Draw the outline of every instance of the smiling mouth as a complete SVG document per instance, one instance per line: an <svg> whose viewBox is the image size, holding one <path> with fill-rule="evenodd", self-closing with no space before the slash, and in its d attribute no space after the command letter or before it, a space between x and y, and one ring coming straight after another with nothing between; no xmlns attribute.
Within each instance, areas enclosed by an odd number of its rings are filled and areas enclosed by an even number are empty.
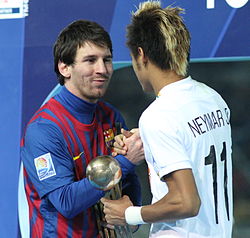
<svg viewBox="0 0 250 238"><path fill-rule="evenodd" d="M104 83L110 80L109 79L108 77L99 77L101 78L96 78L92 80L95 82L100 82Z"/></svg>
<svg viewBox="0 0 250 238"><path fill-rule="evenodd" d="M97 84L104 84L108 81L107 80L100 79L92 81Z"/></svg>
<svg viewBox="0 0 250 238"><path fill-rule="evenodd" d="M93 82L99 89L99 87L102 88L106 88L106 87L108 84L108 79L97 79L93 80Z"/></svg>
<svg viewBox="0 0 250 238"><path fill-rule="evenodd" d="M93 81L103 82L107 81L107 79L94 79Z"/></svg>

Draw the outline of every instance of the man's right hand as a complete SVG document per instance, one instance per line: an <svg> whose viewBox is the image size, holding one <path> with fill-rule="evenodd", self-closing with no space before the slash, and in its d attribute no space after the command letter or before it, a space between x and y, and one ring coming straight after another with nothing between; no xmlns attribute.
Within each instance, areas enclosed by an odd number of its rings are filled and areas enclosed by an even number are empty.
<svg viewBox="0 0 250 238"><path fill-rule="evenodd" d="M136 128L129 131L127 131L124 129L121 130L121 134L116 136L115 139L113 151L112 156L116 156L117 154L121 154L127 157L128 160L134 164L138 164L145 159L144 155L143 144L140 137L138 128Z"/></svg>

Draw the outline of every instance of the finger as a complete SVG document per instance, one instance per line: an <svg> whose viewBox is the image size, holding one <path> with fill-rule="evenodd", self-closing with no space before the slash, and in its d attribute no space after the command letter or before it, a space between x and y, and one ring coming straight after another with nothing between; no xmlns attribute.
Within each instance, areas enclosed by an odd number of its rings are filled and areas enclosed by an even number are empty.
<svg viewBox="0 0 250 238"><path fill-rule="evenodd" d="M130 200L128 196L127 195L123 195L120 199L121 200Z"/></svg>
<svg viewBox="0 0 250 238"><path fill-rule="evenodd" d="M138 128L134 128L129 131L134 134L135 133L139 133L139 129Z"/></svg>
<svg viewBox="0 0 250 238"><path fill-rule="evenodd" d="M110 216L105 215L105 220L106 220L108 224L112 224L111 220L112 219L108 217Z"/></svg>
<svg viewBox="0 0 250 238"><path fill-rule="evenodd" d="M133 135L133 133L122 128L121 131L122 135L123 135L127 138L128 138ZM123 139L124 139L124 138L123 137Z"/></svg>
<svg viewBox="0 0 250 238"><path fill-rule="evenodd" d="M120 135L116 135L114 139L115 139L116 145L117 143L120 147L124 146L123 140L124 136L123 134L118 134Z"/></svg>
<svg viewBox="0 0 250 238"><path fill-rule="evenodd" d="M121 149L119 150L123 149L124 146L124 142L121 143L123 144L122 146L120 142L115 141L113 144L113 147L116 149Z"/></svg>
<svg viewBox="0 0 250 238"><path fill-rule="evenodd" d="M127 143L134 145L136 144L138 147L138 145L142 145L142 142L139 134L137 132L135 133L131 136L128 138L125 139L127 140L124 140L125 145L129 144Z"/></svg>
<svg viewBox="0 0 250 238"><path fill-rule="evenodd" d="M101 226L111 229L115 230L113 229L115 229L114 225L108 224L107 222L101 221L100 222Z"/></svg>
<svg viewBox="0 0 250 238"><path fill-rule="evenodd" d="M115 157L117 154L120 154L125 156L127 153L126 150L118 150L118 149L114 149L113 153L112 154L113 157ZM113 153L114 153L114 154Z"/></svg>
<svg viewBox="0 0 250 238"><path fill-rule="evenodd" d="M107 204L110 200L104 197L103 196L100 200L103 204L103 205Z"/></svg>

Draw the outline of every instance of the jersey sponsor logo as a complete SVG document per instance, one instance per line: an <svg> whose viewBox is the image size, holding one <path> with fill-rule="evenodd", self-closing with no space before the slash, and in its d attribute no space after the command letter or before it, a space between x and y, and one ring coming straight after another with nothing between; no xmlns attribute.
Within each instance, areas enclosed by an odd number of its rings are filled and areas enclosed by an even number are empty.
<svg viewBox="0 0 250 238"><path fill-rule="evenodd" d="M50 152L46 154L42 155L34 159L35 166L39 180L41 181L48 178L56 175L56 173Z"/></svg>

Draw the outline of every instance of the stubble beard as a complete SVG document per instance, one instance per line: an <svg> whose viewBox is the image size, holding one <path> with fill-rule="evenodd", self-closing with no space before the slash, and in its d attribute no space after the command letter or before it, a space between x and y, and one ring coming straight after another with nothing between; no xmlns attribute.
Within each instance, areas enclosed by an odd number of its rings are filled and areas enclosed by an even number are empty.
<svg viewBox="0 0 250 238"><path fill-rule="evenodd" d="M82 95L87 99L92 102L96 102L105 95L106 92L109 84L109 82L106 83L102 86L97 87L93 87L93 88L89 90L91 92L86 91L86 89L84 89Z"/></svg>

